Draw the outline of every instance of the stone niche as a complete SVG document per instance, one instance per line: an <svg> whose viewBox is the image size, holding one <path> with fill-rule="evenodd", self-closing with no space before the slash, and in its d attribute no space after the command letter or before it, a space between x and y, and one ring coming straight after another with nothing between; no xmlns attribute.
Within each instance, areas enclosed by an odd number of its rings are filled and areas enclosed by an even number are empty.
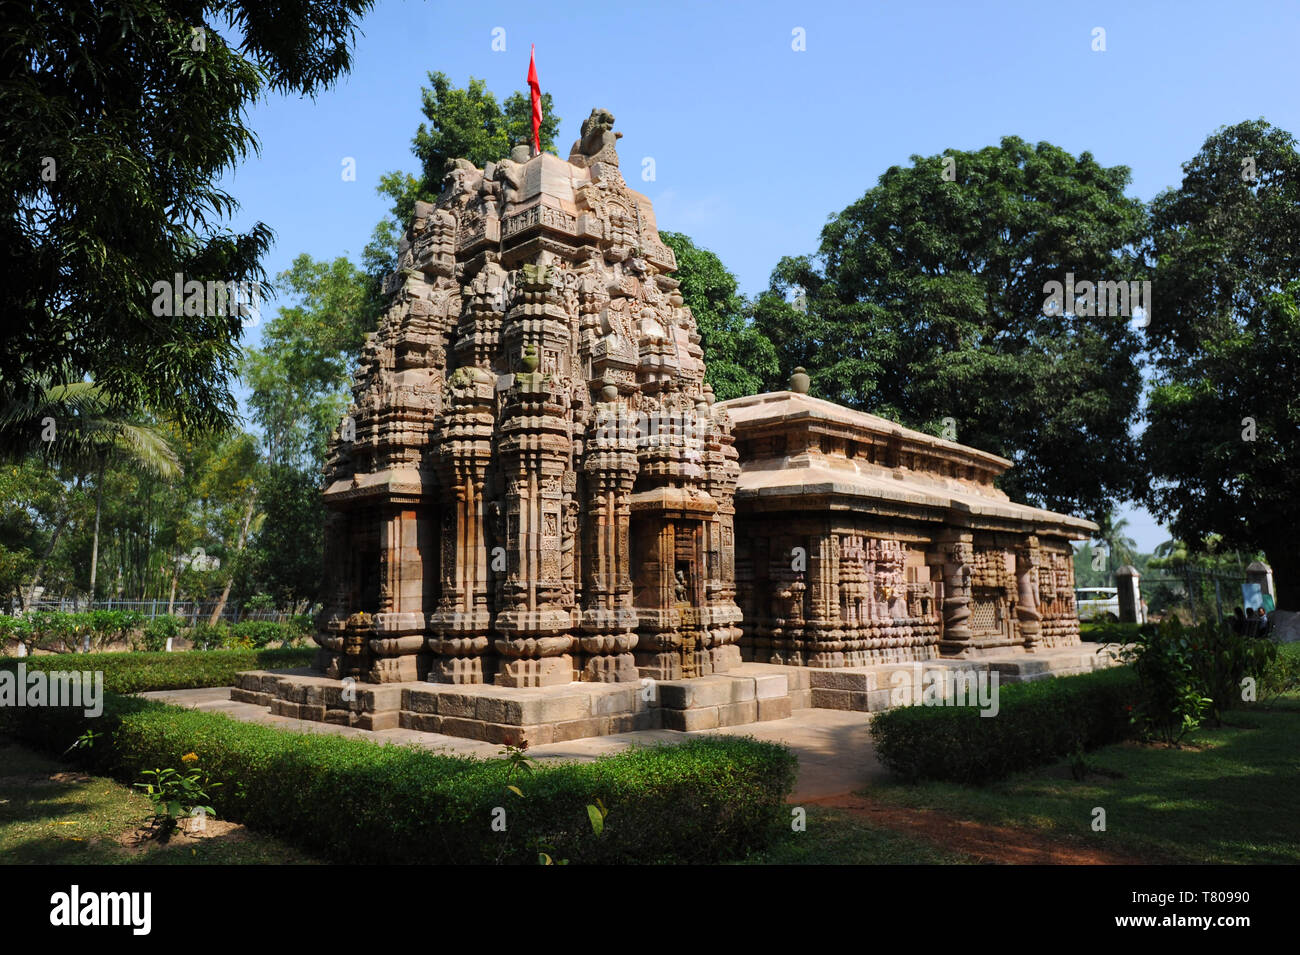
<svg viewBox="0 0 1300 955"><path fill-rule="evenodd" d="M365 346L347 417L332 439L326 474L326 592L317 630L318 666L327 676L385 683L419 680L518 687L706 676L739 665L740 610L735 601L733 497L739 469L728 417L705 383L700 335L674 278L674 253L660 241L651 202L628 186L620 172L612 114L594 110L567 160L518 147L510 158L479 169L462 159L449 165L437 203L420 203L400 245L398 268L386 281L387 310Z"/></svg>

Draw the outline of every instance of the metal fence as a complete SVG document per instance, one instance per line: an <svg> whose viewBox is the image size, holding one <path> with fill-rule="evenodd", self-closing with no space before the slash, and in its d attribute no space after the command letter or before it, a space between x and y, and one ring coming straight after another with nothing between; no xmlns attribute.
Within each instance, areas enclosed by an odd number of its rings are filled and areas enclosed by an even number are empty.
<svg viewBox="0 0 1300 955"><path fill-rule="evenodd" d="M1247 582L1247 577L1242 573L1231 571L1216 571L1198 568L1187 568L1182 570L1171 570L1149 576L1141 576L1139 584L1145 595L1153 593L1159 587L1166 588L1170 599L1169 607L1186 609L1193 616L1212 615L1221 623L1233 613L1233 608L1242 603L1241 585Z"/></svg>
<svg viewBox="0 0 1300 955"><path fill-rule="evenodd" d="M148 600L127 600L110 598L93 602L71 598L56 599L42 599L29 603L27 612L86 612L97 610L136 611L149 618L166 615L168 611L168 601L164 599ZM238 601L228 601L223 609L219 619L227 623L243 621L265 621L284 622L290 618L289 614L273 610L244 610ZM176 601L172 604L171 613L185 621L187 625L209 620L218 603L216 599L208 601ZM21 612L16 604L9 609L11 613Z"/></svg>

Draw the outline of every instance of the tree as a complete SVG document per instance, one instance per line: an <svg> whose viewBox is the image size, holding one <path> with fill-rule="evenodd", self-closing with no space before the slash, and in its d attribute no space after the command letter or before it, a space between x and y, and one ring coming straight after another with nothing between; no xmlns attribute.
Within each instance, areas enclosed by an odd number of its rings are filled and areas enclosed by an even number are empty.
<svg viewBox="0 0 1300 955"><path fill-rule="evenodd" d="M79 474L93 472L95 476L95 501L93 545L90 558L89 586L90 600L94 600L98 565L100 530L105 472L110 462L121 462L133 468L166 478L178 477L180 468L176 454L158 428L121 406L97 383L83 381L67 384L45 385L40 392L19 392L22 397L10 396L0 411L0 427L10 426L13 434L22 434L25 427L31 439L30 422L48 422L48 437L39 453L49 463L71 467ZM52 548L65 522L61 521L51 543ZM40 569L38 564L32 585L33 589L39 581Z"/></svg>
<svg viewBox="0 0 1300 955"><path fill-rule="evenodd" d="M415 200L435 201L442 189L442 181L449 160L464 158L478 166L506 159L514 145L531 140L531 99L521 91L512 92L501 105L482 80L471 77L467 88L453 87L448 77L440 72L430 72L428 76L431 86L422 88L422 110L429 124L420 123L413 141L413 150L420 163L419 176L393 171L382 177L379 191L394 200L394 214L398 223L405 224L413 217ZM554 114L552 96L546 92L542 97L543 120L538 134L542 150L554 152L554 141L561 119Z"/></svg>
<svg viewBox="0 0 1300 955"><path fill-rule="evenodd" d="M319 469L323 463L329 434L337 425L348 402L348 385L367 333L374 329L378 316L370 311L366 275L344 257L321 263L302 253L276 280L298 297L296 303L281 308L275 318L264 327L262 348L246 351L240 373L250 389L249 402L253 421L261 428L268 464Z"/></svg>
<svg viewBox="0 0 1300 955"><path fill-rule="evenodd" d="M1114 509L1107 509L1098 519L1099 529L1093 538L1105 545L1108 562L1106 570L1110 573L1125 565L1132 565L1135 559L1137 544L1125 534L1130 524L1126 518L1116 519Z"/></svg>
<svg viewBox="0 0 1300 955"><path fill-rule="evenodd" d="M117 405L152 408L186 428L229 426L236 408L229 387L242 327L240 314L204 305L167 318L154 313L157 282L254 282L264 277L259 263L272 235L262 222L239 234L220 225L237 207L219 181L258 141L242 120L247 106L266 91L315 93L348 70L357 19L374 0L302 0L291 8L247 0L71 0L58 4L8 4L0 31L0 204L0 254L7 266L1 295L0 382L12 385L21 401L31 397L43 377L65 385L90 377ZM0 429L0 443L21 443L22 436Z"/></svg>
<svg viewBox="0 0 1300 955"><path fill-rule="evenodd" d="M316 474L288 467L272 466L263 481L261 497L265 518L256 540L251 546L250 569L259 590L273 597L277 608L293 609L313 603L318 596L321 581L325 515L320 483Z"/></svg>
<svg viewBox="0 0 1300 955"><path fill-rule="evenodd" d="M815 394L1007 457L1016 465L1000 482L1016 498L1064 511L1096 515L1136 492L1137 474L1130 428L1136 418L1141 381L1138 360L1140 341L1127 316L1097 317L1095 300L1047 315L1048 282L1066 283L1068 273L1093 283L1142 279L1133 248L1145 232L1143 203L1123 195L1130 178L1127 167L1101 167L1088 152L1076 157L1046 142L1033 146L1009 136L997 146L913 159L910 167L893 167L859 200L829 220L817 256L782 259L756 312L760 328L775 343L786 374L797 364L808 367Z"/></svg>
<svg viewBox="0 0 1300 955"><path fill-rule="evenodd" d="M1257 120L1217 130L1186 165L1181 187L1165 191L1153 203L1149 254L1156 263L1153 287L1157 305L1148 332L1157 358L1155 379L1149 395L1142 449L1153 479L1146 495L1151 510L1194 550L1203 550L1210 534L1222 535L1226 547L1263 552L1274 569L1280 607L1300 608L1300 551L1295 546L1295 528L1300 525L1300 408L1294 383L1300 375L1300 189L1300 152L1290 134Z"/></svg>
<svg viewBox="0 0 1300 955"><path fill-rule="evenodd" d="M773 344L757 329L749 315L749 305L739 293L737 280L713 252L696 246L688 236L673 232L660 232L660 239L673 250L678 263L676 277L681 283L680 290L697 323L707 366L707 379L719 401L757 393L771 377L779 372L779 364Z"/></svg>

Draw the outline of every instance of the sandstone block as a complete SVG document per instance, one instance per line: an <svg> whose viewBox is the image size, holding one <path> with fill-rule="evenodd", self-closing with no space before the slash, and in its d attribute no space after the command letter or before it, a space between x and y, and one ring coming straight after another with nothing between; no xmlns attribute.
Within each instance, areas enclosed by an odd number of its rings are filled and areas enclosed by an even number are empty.
<svg viewBox="0 0 1300 955"><path fill-rule="evenodd" d="M745 701L721 705L718 708L718 726L723 727L749 724L757 721L758 702L754 700Z"/></svg>
<svg viewBox="0 0 1300 955"><path fill-rule="evenodd" d="M689 709L660 709L663 728L681 731L690 731L716 729L719 725L718 706Z"/></svg>
<svg viewBox="0 0 1300 955"><path fill-rule="evenodd" d="M399 712L395 709L381 712L357 714L354 725L359 728L371 730L380 730L395 729L399 727Z"/></svg>
<svg viewBox="0 0 1300 955"><path fill-rule="evenodd" d="M755 698L761 700L787 697L789 688L786 676L781 674L754 676Z"/></svg>

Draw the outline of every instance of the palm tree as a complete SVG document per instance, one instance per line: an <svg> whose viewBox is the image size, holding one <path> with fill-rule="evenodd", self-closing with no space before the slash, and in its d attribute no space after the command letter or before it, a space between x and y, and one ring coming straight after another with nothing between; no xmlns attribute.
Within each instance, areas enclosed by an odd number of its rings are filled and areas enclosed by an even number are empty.
<svg viewBox="0 0 1300 955"><path fill-rule="evenodd" d="M1116 518L1114 509L1109 509L1099 521L1099 529L1094 538L1106 546L1108 553L1116 559L1118 566L1133 563L1137 549L1137 543L1125 535L1129 523L1126 518Z"/></svg>
<svg viewBox="0 0 1300 955"><path fill-rule="evenodd" d="M34 439L41 437L40 456L53 466L67 466L77 472L77 487L86 473L93 470L96 476L95 520L90 571L90 600L94 600L98 558L104 472L110 461L168 480L182 474L178 456L160 431L111 399L97 383L85 381L57 384L46 378L20 396L10 387L0 400L0 433L10 439L3 442L3 452L11 456L22 454L22 445L11 438L24 433ZM68 518L67 510L56 523L54 534L42 560L38 563L29 592L33 592Z"/></svg>

